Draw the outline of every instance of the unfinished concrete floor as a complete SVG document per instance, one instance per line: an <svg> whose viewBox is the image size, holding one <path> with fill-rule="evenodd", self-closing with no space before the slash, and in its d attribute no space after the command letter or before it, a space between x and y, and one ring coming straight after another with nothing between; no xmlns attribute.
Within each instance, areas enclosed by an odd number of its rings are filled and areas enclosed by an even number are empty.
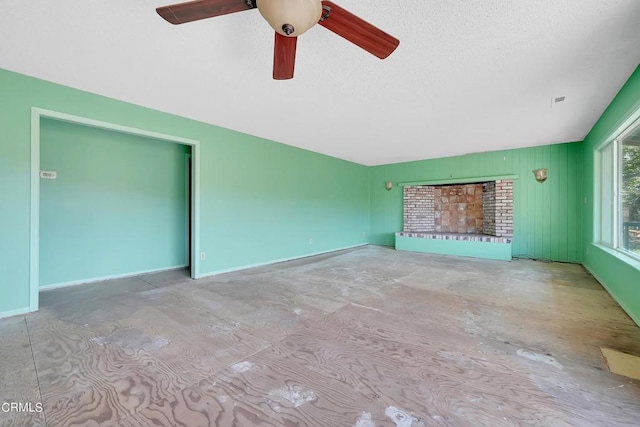
<svg viewBox="0 0 640 427"><path fill-rule="evenodd" d="M599 346L640 355L640 331L600 286L578 265L524 261L502 262L411 253L370 246L193 281L176 271L57 290L41 293L41 312L0 321L0 402L43 402L45 411L33 414L0 412L0 424L66 426L76 425L163 426L386 426L477 425L608 426L640 424L640 384L608 371Z"/></svg>

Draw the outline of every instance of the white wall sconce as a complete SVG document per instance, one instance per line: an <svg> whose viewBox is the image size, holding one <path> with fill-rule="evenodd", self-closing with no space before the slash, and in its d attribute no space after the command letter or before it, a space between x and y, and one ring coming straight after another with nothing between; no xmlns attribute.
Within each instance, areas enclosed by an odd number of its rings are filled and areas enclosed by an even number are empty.
<svg viewBox="0 0 640 427"><path fill-rule="evenodd" d="M393 187L393 183L390 181L386 181L385 184L385 189L388 191L392 189Z"/></svg>
<svg viewBox="0 0 640 427"><path fill-rule="evenodd" d="M539 169L533 170L533 174L534 174L536 180L541 183L545 182L547 178L547 170L546 168L543 168Z"/></svg>

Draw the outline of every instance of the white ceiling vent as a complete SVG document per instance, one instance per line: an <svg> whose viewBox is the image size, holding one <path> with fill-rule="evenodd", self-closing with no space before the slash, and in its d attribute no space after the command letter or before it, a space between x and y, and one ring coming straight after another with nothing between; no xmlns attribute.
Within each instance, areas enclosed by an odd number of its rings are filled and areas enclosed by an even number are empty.
<svg viewBox="0 0 640 427"><path fill-rule="evenodd" d="M565 100L565 96L559 96L557 97L552 97L551 102L551 108L553 108L559 104L564 102Z"/></svg>

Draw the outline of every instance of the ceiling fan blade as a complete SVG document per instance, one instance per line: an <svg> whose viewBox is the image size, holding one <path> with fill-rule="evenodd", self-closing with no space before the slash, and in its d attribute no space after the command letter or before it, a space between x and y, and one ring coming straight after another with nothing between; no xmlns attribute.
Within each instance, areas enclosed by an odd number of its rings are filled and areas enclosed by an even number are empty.
<svg viewBox="0 0 640 427"><path fill-rule="evenodd" d="M173 24L180 24L194 21L252 9L257 7L255 0L197 0L160 7L156 9L158 14L167 21Z"/></svg>
<svg viewBox="0 0 640 427"><path fill-rule="evenodd" d="M331 9L327 18L318 22L321 25L356 45L381 59L388 57L399 45L399 40L330 1L321 1L325 9L323 16L326 12L326 7Z"/></svg>
<svg viewBox="0 0 640 427"><path fill-rule="evenodd" d="M295 61L297 41L297 37L287 37L275 32L274 59L273 74L273 78L277 80L293 79L294 73Z"/></svg>

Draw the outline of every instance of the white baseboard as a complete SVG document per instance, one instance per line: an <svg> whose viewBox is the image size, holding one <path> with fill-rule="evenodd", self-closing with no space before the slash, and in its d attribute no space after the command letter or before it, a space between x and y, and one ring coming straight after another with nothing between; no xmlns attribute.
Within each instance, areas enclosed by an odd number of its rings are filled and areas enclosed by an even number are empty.
<svg viewBox="0 0 640 427"><path fill-rule="evenodd" d="M30 308L29 307L25 307L23 308L17 309L0 312L0 319L10 317L26 314L30 312Z"/></svg>
<svg viewBox="0 0 640 427"><path fill-rule="evenodd" d="M337 252L343 250L359 247L366 246L370 243L362 243L358 244L329 250L316 252L303 255L286 258L278 259L270 261L259 263L240 266L227 269L219 270L212 272L202 274L195 278L204 278L237 271L283 262L315 256L333 252Z"/></svg>
<svg viewBox="0 0 640 427"><path fill-rule="evenodd" d="M111 275L87 279L84 279L66 282L56 283L42 286L38 289L41 291L46 291L66 287L98 282L108 280L137 276L145 274L154 273L185 268L189 266L185 265L179 265L177 266L165 267L158 269L153 269L127 273Z"/></svg>

